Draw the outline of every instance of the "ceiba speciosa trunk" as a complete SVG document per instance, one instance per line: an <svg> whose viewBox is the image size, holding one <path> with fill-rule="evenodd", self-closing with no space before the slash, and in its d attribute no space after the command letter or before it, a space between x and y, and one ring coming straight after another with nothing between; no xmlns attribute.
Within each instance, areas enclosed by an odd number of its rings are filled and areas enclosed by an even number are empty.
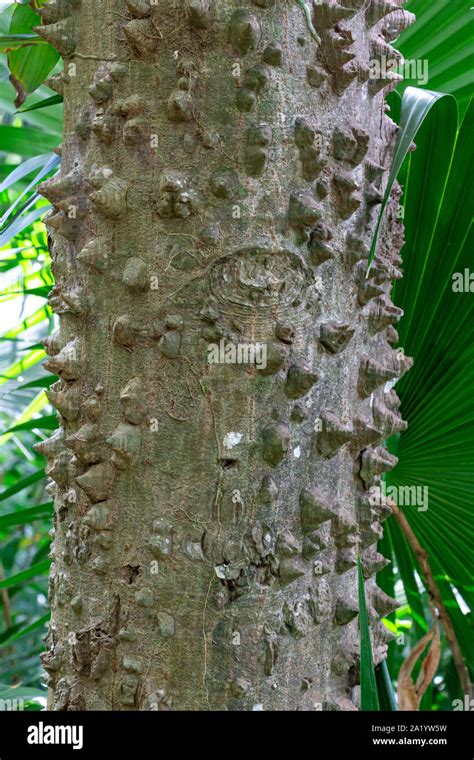
<svg viewBox="0 0 474 760"><path fill-rule="evenodd" d="M387 507L371 505L370 490L396 461L382 446L389 435L404 428L393 384L411 364L397 345L396 321L402 314L390 301L391 280L401 276L399 251L403 241L398 187L391 196L374 265L366 278L368 252L398 129L387 115L383 95L399 78L371 79L369 62L396 55L388 44L413 17L385 0L305 3L291 0L187 0L58 0L43 7L40 34L59 49L65 70L48 83L64 96L65 116L61 174L40 187L54 207L48 218L55 283L50 304L60 316L60 331L46 341L48 369L60 377L48 393L60 416L61 430L38 448L47 456L55 507L50 595L52 616L43 663L49 675L50 710L357 710L359 663L357 556L361 556L376 663L384 658L389 634L380 620L395 604L376 587L374 576L386 563L376 548Z"/></svg>

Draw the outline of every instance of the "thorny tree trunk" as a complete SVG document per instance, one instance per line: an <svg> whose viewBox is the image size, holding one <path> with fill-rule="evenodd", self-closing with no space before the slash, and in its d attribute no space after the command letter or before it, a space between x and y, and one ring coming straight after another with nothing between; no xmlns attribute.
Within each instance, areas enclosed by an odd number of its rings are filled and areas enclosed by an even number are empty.
<svg viewBox="0 0 474 760"><path fill-rule="evenodd" d="M392 381L411 365L394 346L399 312L389 301L390 280L399 276L402 228L397 218L399 192L393 193L371 278L365 279L369 246L397 130L384 111L384 91L396 78L369 80L369 61L394 56L388 44L413 17L385 0L328 0L313 4L290 0L57 0L44 8L41 32L65 57L65 72L50 84L65 95L65 118L62 173L41 188L56 208L49 219L56 284L51 305L61 316L60 332L47 341L48 368L60 376L48 395L60 414L63 431L39 447L49 457L49 474L55 482L54 561L50 586L52 617L43 663L50 676L49 708L57 710L353 710L358 703L357 551L361 551L377 662L385 657L387 632L379 620L393 602L375 587L374 575L385 563L375 549L387 508L370 508L368 491L396 460L380 446L390 433L403 429ZM209 344L265 344L268 363L208 363Z"/></svg>

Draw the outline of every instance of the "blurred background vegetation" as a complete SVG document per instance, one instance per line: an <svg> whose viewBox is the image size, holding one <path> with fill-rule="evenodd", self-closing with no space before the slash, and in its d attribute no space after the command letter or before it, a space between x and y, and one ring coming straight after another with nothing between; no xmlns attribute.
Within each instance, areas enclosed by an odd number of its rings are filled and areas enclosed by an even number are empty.
<svg viewBox="0 0 474 760"><path fill-rule="evenodd" d="M406 311L399 327L400 344L416 365L397 386L408 430L388 442L401 461L387 480L387 484L428 486L430 499L426 513L407 507L406 516L421 545L428 551L435 581L449 613L464 659L472 671L473 547L472 498L474 483L474 335L474 293L452 293L452 274L472 265L473 235L472 229L473 187L472 179L474 110L470 101L473 92L471 19L468 1L460 0L412 0L404 6L419 18L395 44L407 59L429 61L428 89L455 95L459 111L459 124L442 123L444 111L433 109L416 138L417 150L406 158L399 176L404 188L406 243L403 252L405 277L394 286L394 301ZM0 412L0 699L14 695L26 698L26 709L40 709L45 696L39 657L48 618L47 589L52 504L42 459L32 447L57 427L57 418L44 392L56 379L42 370L43 340L54 330L55 320L46 299L53 284L43 217L50 205L34 192L38 182L58 171L60 157L52 150L61 144L62 98L42 83L62 67L57 52L32 31L41 22L33 2L0 2ZM396 709L394 690L400 668L414 645L432 626L430 599L420 567L397 522L390 516L379 550L393 562L377 576L382 588L398 598L402 606L384 621L397 637L389 646L388 662L377 674L381 709ZM443 635L439 669L421 704L421 709L450 710L454 699L464 698L450 646ZM389 97L393 118L398 119L403 88L420 83L408 81Z"/></svg>

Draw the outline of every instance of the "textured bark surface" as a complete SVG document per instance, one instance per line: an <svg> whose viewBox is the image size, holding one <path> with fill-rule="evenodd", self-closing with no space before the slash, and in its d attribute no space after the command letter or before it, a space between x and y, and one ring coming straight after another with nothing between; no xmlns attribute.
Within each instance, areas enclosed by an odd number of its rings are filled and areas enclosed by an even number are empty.
<svg viewBox="0 0 474 760"><path fill-rule="evenodd" d="M393 193L371 277L365 277L369 247L397 129L385 113L383 95L389 81L369 80L369 61L391 53L387 45L412 18L391 2L353 0L307 3L279 0L188 0L60 0L45 7L41 32L65 57L65 72L50 84L65 95L65 116L62 173L41 188L56 208L49 219L56 284L50 303L61 316L60 332L48 341L48 368L60 376L49 395L61 416L62 430L40 448L48 457L55 498L53 566L50 587L52 618L43 664L50 675L50 710L277 710L358 709L357 551L361 551L377 662L384 658L388 633L379 620L393 605L375 586L374 575L385 563L375 549L387 509L370 507L369 490L396 460L381 447L388 434L403 429L393 383L411 363L391 346L398 340L393 324L401 315L389 299L390 280L399 276L402 227L397 219L398 195ZM207 362L209 344L265 344L267 367Z"/></svg>

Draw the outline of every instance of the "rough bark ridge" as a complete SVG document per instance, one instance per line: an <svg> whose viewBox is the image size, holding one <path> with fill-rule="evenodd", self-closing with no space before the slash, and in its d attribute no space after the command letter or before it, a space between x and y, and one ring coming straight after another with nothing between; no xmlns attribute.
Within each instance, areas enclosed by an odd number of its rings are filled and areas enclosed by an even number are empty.
<svg viewBox="0 0 474 760"><path fill-rule="evenodd" d="M394 603L375 587L374 575L385 563L375 549L387 508L370 508L368 491L396 461L381 445L388 435L403 428L393 383L411 363L391 346L398 340L393 324L401 315L389 299L391 279L399 277L401 235L396 191L390 204L375 264L366 280L368 249L390 162L396 128L385 112L383 96L396 78L369 80L369 60L395 55L388 44L413 18L391 1L350 0L308 3L290 0L155 0L59 0L44 7L39 31L65 58L65 72L49 82L66 99L62 175L41 187L55 208L48 220L56 285L50 303L61 316L59 333L47 341L48 368L60 376L48 395L61 416L62 430L39 447L48 458L55 501L53 567L50 586L52 616L43 663L49 674L51 710L271 710L358 709L357 551L362 553L377 662L384 657L388 632L378 620ZM208 363L208 345L265 344L268 365Z"/></svg>

